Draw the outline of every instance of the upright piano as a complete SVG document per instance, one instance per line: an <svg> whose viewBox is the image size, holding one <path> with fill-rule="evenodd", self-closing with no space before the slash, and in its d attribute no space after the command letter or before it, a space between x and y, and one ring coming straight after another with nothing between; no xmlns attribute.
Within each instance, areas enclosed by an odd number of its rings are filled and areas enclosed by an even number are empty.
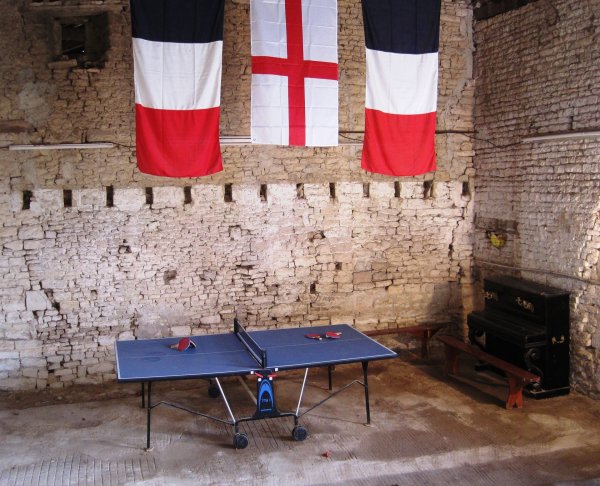
<svg viewBox="0 0 600 486"><path fill-rule="evenodd" d="M485 308L481 311L475 311L468 315L469 340L486 352L541 376L541 383L532 385L524 391L529 397L540 398L568 394L570 390L569 335L570 328L569 303L569 292L534 282L507 276L485 278L484 283Z"/></svg>

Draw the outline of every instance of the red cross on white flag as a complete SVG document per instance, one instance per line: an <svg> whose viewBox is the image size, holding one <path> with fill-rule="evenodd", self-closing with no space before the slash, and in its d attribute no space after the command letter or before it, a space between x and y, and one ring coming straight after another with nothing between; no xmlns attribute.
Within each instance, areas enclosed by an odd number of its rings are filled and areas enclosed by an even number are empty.
<svg viewBox="0 0 600 486"><path fill-rule="evenodd" d="M338 146L338 82L337 37L337 0L251 0L252 72L252 143L304 146Z"/></svg>

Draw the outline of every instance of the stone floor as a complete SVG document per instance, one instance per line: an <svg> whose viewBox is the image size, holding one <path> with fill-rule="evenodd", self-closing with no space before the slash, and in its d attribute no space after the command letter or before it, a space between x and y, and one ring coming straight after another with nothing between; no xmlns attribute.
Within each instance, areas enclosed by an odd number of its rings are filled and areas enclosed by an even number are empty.
<svg viewBox="0 0 600 486"><path fill-rule="evenodd" d="M430 361L424 361L390 338L386 344L401 346L398 359L375 363L370 366L370 382L372 425L366 427L363 390L354 385L301 419L311 434L303 443L291 439L292 419L285 418L246 423L244 429L251 441L247 449L235 450L232 446L232 427L172 408L158 407L153 412L152 451L145 452L146 412L140 407L139 386L115 385L28 394L0 393L0 485L102 485L125 484L148 485L246 484L275 485L427 485L450 484L489 485L600 485L600 403L575 394L543 400L526 399L523 411L503 409L507 386L497 376L475 372L467 359L462 365L461 378L443 376L440 349L435 349ZM205 381L155 384L154 398L170 400L226 418L222 400L209 398ZM276 382L279 409L295 409L302 378L301 372L281 373ZM251 415L254 407L244 386L236 379L226 379L225 386L237 415ZM325 370L311 370L304 406L312 405L328 395ZM333 382L339 386L362 376L360 365L337 366ZM246 382L252 388L254 384L250 378Z"/></svg>

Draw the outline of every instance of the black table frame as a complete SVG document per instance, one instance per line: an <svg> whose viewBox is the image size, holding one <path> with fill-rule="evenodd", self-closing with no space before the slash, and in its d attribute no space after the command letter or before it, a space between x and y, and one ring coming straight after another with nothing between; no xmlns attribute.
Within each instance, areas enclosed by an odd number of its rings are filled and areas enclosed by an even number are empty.
<svg viewBox="0 0 600 486"><path fill-rule="evenodd" d="M332 392L332 372L334 365L328 365L328 378L330 394L324 399L300 413L300 408L310 368L305 368L304 378L298 402L298 406L295 412L291 411L281 412L276 409L272 413L264 414L258 412L251 416L238 418L234 416L218 376L197 378L208 379L215 382L228 412L230 420L216 417L200 411L191 409L180 404L166 401L160 401L152 404L152 381L168 381L168 379L141 381L141 406L147 410L146 450L151 452L151 432L152 410L160 406L166 406L174 408L234 427L234 448L239 449L245 448L248 443L247 437L239 430L240 423L273 418L294 417L294 427L292 431L292 437L296 440L301 441L308 435L306 429L299 424L299 419L337 395L355 384L361 385L364 389L366 418L367 424L371 423L369 396L368 373L368 361L361 361L363 373L363 381L355 380Z"/></svg>

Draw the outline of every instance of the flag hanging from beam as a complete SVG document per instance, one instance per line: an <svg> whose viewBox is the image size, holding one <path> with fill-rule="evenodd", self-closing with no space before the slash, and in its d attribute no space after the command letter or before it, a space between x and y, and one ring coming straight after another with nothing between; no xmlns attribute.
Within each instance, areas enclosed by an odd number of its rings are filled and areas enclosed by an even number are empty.
<svg viewBox="0 0 600 486"><path fill-rule="evenodd" d="M251 111L251 139L253 143L301 146L338 146L338 68L337 45L337 0L251 0L251 40L252 62Z"/></svg>
<svg viewBox="0 0 600 486"><path fill-rule="evenodd" d="M437 95L439 32L441 0L362 0L366 50L367 74L366 88L365 133L362 158L362 168L370 172L394 176L406 176L422 174L436 169L435 138Z"/></svg>
<svg viewBox="0 0 600 486"><path fill-rule="evenodd" d="M220 95L221 85L224 0L131 0L132 33L136 114L136 154L140 171L148 174L170 177L198 177L222 171L222 159L219 142Z"/></svg>

